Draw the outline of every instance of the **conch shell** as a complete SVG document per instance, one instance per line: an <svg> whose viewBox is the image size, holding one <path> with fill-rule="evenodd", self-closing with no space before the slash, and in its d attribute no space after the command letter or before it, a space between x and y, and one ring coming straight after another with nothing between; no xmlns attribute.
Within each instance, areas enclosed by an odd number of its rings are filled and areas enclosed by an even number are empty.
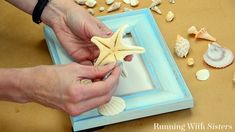
<svg viewBox="0 0 235 132"><path fill-rule="evenodd" d="M150 7L150 9L161 15L162 13L158 6L154 6Z"/></svg>
<svg viewBox="0 0 235 132"><path fill-rule="evenodd" d="M187 56L188 53L190 48L190 44L188 40L183 38L182 36L178 35L177 34L177 38L175 48L175 52L177 55L177 56L182 58Z"/></svg>
<svg viewBox="0 0 235 132"><path fill-rule="evenodd" d="M213 42L209 44L208 43L208 48L207 52L203 55L204 61L209 65L215 68L223 68L229 65L233 62L234 56L231 50L226 48L221 47L218 43L214 42Z"/></svg>
<svg viewBox="0 0 235 132"><path fill-rule="evenodd" d="M188 34L194 34L196 39L198 38L212 41L216 41L216 38L215 38L209 34L205 28L201 28L198 32L197 29L195 26L191 26L188 30Z"/></svg>
<svg viewBox="0 0 235 132"><path fill-rule="evenodd" d="M173 12L171 11L169 11L166 16L166 21L169 22L173 21L173 20L175 16Z"/></svg>
<svg viewBox="0 0 235 132"><path fill-rule="evenodd" d="M109 12L111 12L117 10L121 7L121 2L115 2L106 10Z"/></svg>
<svg viewBox="0 0 235 132"><path fill-rule="evenodd" d="M95 6L97 2L95 1L97 0L87 0L85 4L86 4L87 7L91 7L91 8Z"/></svg>

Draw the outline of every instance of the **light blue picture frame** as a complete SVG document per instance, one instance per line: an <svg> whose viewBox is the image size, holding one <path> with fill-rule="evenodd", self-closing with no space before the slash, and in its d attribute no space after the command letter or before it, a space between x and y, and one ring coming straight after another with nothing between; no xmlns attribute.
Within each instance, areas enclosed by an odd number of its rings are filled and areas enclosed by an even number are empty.
<svg viewBox="0 0 235 132"><path fill-rule="evenodd" d="M193 107L193 98L172 56L170 51L167 46L155 21L150 10L148 9L143 9L139 10L131 11L112 15L97 17L110 28L115 32L121 25L128 24L129 26L126 31L131 34L136 43L140 46L144 47L146 51L145 53L141 55L142 59L151 78L155 88L153 89L144 91L122 96L126 103L126 107L125 111L117 115L113 116L103 116L98 113L97 108L77 116L71 117L71 121L74 131L78 131L92 128L111 124L126 121L159 114L164 113L185 109ZM60 45L52 29L46 26L45 26L44 30L46 39L49 49L50 53L55 64L61 64L71 61L71 58L68 56ZM61 62L61 58L60 54L66 54L66 57L62 60L65 62Z"/></svg>

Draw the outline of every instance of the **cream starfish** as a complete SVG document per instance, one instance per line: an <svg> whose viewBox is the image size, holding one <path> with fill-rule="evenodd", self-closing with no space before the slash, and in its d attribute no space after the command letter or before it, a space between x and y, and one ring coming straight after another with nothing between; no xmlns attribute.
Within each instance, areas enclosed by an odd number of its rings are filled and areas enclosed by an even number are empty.
<svg viewBox="0 0 235 132"><path fill-rule="evenodd" d="M124 32L127 26L128 25L125 25L121 27L109 38L104 38L98 37L96 36L92 37L91 41L98 46L99 50L100 50L100 54L97 60L94 65L96 66L99 65L104 65L108 63L120 61L124 61L124 58L128 55L134 54L141 53L145 52L145 49L141 47L137 46L134 46L126 45L122 43L123 35Z"/></svg>

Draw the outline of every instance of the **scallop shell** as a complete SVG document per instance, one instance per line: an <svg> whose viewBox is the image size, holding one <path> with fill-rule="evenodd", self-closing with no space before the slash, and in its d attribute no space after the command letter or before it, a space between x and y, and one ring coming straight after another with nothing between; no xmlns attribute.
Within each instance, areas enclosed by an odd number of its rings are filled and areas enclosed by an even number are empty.
<svg viewBox="0 0 235 132"><path fill-rule="evenodd" d="M158 6L154 6L150 8L152 10L161 15L162 13Z"/></svg>
<svg viewBox="0 0 235 132"><path fill-rule="evenodd" d="M123 0L124 3L129 4L130 4L130 0Z"/></svg>
<svg viewBox="0 0 235 132"><path fill-rule="evenodd" d="M193 66L195 62L193 58L188 58L187 61L188 66Z"/></svg>
<svg viewBox="0 0 235 132"><path fill-rule="evenodd" d="M85 5L85 4L87 0L75 0L76 3L80 5Z"/></svg>
<svg viewBox="0 0 235 132"><path fill-rule="evenodd" d="M103 12L105 9L105 7L100 7L99 10L101 12Z"/></svg>
<svg viewBox="0 0 235 132"><path fill-rule="evenodd" d="M197 34L198 32L196 27L195 26L191 26L188 30L188 34Z"/></svg>
<svg viewBox="0 0 235 132"><path fill-rule="evenodd" d="M199 38L208 40L212 41L216 41L216 38L215 38L209 34L205 28L201 28L195 35L195 38Z"/></svg>
<svg viewBox="0 0 235 132"><path fill-rule="evenodd" d="M210 74L209 70L205 69L202 69L196 72L196 78L199 80L207 80L209 78Z"/></svg>
<svg viewBox="0 0 235 132"><path fill-rule="evenodd" d="M187 56L188 53L190 48L190 44L188 40L183 38L182 36L178 35L177 34L177 38L175 47L175 51L177 55L177 56L182 57L182 58Z"/></svg>
<svg viewBox="0 0 235 132"><path fill-rule="evenodd" d="M109 12L111 12L117 10L121 7L121 2L115 2L106 10Z"/></svg>
<svg viewBox="0 0 235 132"><path fill-rule="evenodd" d="M113 0L106 0L106 4L110 5L111 4L115 1Z"/></svg>
<svg viewBox="0 0 235 132"><path fill-rule="evenodd" d="M231 50L226 48L221 47L218 43L214 42L213 42L209 44L208 45L208 49L204 55L203 56L205 62L209 65L216 68L223 68L229 65L233 62L234 56Z"/></svg>
<svg viewBox="0 0 235 132"><path fill-rule="evenodd" d="M175 0L169 0L169 3L174 4L176 3Z"/></svg>
<svg viewBox="0 0 235 132"><path fill-rule="evenodd" d="M95 11L94 10L89 8L90 9L87 9L90 14L93 15L95 14Z"/></svg>
<svg viewBox="0 0 235 132"><path fill-rule="evenodd" d="M130 0L130 5L134 7L138 5L139 4L139 0Z"/></svg>
<svg viewBox="0 0 235 132"><path fill-rule="evenodd" d="M161 4L161 0L152 0L153 3L152 3L154 6L159 5Z"/></svg>
<svg viewBox="0 0 235 132"><path fill-rule="evenodd" d="M87 7L91 7L91 8L95 6L97 2L95 1L97 0L87 0L85 4L86 4Z"/></svg>
<svg viewBox="0 0 235 132"><path fill-rule="evenodd" d="M123 111L124 111L124 110L126 107L125 101L122 98L113 96L109 102L105 104L98 107L98 112L102 115L107 116L111 116L116 115Z"/></svg>
<svg viewBox="0 0 235 132"><path fill-rule="evenodd" d="M175 17L173 12L171 11L169 11L166 16L166 21L169 22L173 21L174 17Z"/></svg>

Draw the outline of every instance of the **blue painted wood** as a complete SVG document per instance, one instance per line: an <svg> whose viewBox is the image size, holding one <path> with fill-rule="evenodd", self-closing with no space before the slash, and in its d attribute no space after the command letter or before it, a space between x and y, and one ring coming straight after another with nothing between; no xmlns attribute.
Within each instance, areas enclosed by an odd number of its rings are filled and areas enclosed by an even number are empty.
<svg viewBox="0 0 235 132"><path fill-rule="evenodd" d="M74 131L77 131L91 128L115 123L139 118L150 116L193 107L193 98L172 56L169 49L166 44L162 35L149 9L143 9L112 15L99 17L99 19L115 32L121 25L127 24L130 26L125 30L133 35L132 36L137 44L145 48L146 52L143 54L141 56L154 85L154 89L123 96L122 97L126 102L127 107L124 112L114 116L103 116L98 113L97 109L94 109L78 116L70 117ZM55 64L62 64L66 62L61 62L61 54L63 54L68 60L73 61L64 51L61 47L52 29L46 26L45 26L44 30L46 39L49 49L50 53Z"/></svg>

